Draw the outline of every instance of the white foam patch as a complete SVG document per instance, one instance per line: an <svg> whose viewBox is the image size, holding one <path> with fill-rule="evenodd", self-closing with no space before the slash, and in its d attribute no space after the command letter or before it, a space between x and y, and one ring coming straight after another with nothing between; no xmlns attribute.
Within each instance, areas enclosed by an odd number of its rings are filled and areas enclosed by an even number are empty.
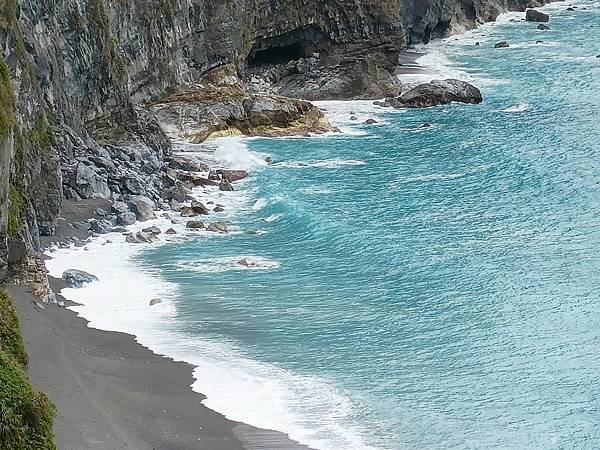
<svg viewBox="0 0 600 450"><path fill-rule="evenodd" d="M372 101L356 100L350 101L319 101L313 102L318 108L322 110L330 122L344 133L355 136L363 136L368 134L369 127L391 123L385 117L393 114L401 114L406 111L389 108L384 108L374 105ZM368 124L364 123L369 119L377 120L378 124ZM332 136L336 136L335 132Z"/></svg>
<svg viewBox="0 0 600 450"><path fill-rule="evenodd" d="M503 111L501 112L513 113L526 112L529 108L529 104L525 102L523 102L516 105L511 106L501 110Z"/></svg>
<svg viewBox="0 0 600 450"><path fill-rule="evenodd" d="M332 190L327 187L323 186L310 186L312 187L302 188L299 191L307 195L320 195L331 194Z"/></svg>
<svg viewBox="0 0 600 450"><path fill-rule="evenodd" d="M261 220L265 220L264 221L269 223L274 222L280 219L283 215L279 213L275 213Z"/></svg>
<svg viewBox="0 0 600 450"><path fill-rule="evenodd" d="M361 160L345 159L327 159L329 160L305 161L296 161L280 162L275 164L271 167L278 168L316 168L335 169L347 166L361 166L366 164L366 162Z"/></svg>
<svg viewBox="0 0 600 450"><path fill-rule="evenodd" d="M189 271L199 273L216 273L234 271L257 270L263 270L276 269L280 267L280 263L269 259L258 256L243 255L232 257L223 257L202 259L188 262L181 262L176 265L179 270ZM244 259L252 264L248 266L241 263Z"/></svg>

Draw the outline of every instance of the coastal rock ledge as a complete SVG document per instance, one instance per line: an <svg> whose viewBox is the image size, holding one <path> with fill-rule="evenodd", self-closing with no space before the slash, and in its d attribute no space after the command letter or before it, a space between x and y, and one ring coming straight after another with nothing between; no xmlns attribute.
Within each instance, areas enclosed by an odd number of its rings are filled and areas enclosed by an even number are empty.
<svg viewBox="0 0 600 450"><path fill-rule="evenodd" d="M386 107L403 108L422 108L448 104L452 102L457 102L471 104L478 104L482 102L483 98L480 90L476 87L464 81L453 79L448 79L444 80L434 80L429 83L419 85L400 96L393 98L389 98L382 102L374 102L375 105Z"/></svg>
<svg viewBox="0 0 600 450"><path fill-rule="evenodd" d="M318 134L335 130L317 107L307 101L270 94L249 94L237 80L233 84L221 83L206 86L198 90L176 94L158 101L150 106L151 111L155 114L161 126L171 138L188 140L195 144L218 137L239 135L271 137Z"/></svg>

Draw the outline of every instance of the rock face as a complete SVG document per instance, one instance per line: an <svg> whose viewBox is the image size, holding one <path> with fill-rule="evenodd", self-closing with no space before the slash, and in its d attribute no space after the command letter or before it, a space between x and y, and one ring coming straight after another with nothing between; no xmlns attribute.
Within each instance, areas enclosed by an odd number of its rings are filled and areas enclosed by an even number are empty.
<svg viewBox="0 0 600 450"><path fill-rule="evenodd" d="M75 269L69 269L62 273L62 278L70 288L81 288L86 283L90 283L99 279L97 277L84 271L79 270Z"/></svg>
<svg viewBox="0 0 600 450"><path fill-rule="evenodd" d="M200 91L195 91L169 97L154 104L151 109L172 138L183 138L198 143L210 138L235 135L262 136L270 137L292 135L305 135L309 133L324 133L333 129L321 111L309 102L270 94L248 94L240 84L231 86L223 85L223 79L219 79L218 84Z"/></svg>
<svg viewBox="0 0 600 450"><path fill-rule="evenodd" d="M541 12L534 9L527 9L526 12L526 21L537 22L549 22L549 15Z"/></svg>
<svg viewBox="0 0 600 450"><path fill-rule="evenodd" d="M482 96L480 90L474 86L464 81L451 79L445 80L435 80L429 83L421 84L399 97L386 100L381 106L391 106L397 108L418 108L436 106L456 102L474 104L482 103Z"/></svg>

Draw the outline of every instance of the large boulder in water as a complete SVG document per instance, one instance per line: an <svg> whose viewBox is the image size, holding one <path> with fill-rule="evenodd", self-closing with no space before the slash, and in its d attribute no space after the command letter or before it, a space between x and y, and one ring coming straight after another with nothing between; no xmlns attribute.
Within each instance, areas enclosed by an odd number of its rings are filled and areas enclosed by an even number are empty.
<svg viewBox="0 0 600 450"><path fill-rule="evenodd" d="M526 12L526 21L535 22L549 22L549 15L534 9L527 9Z"/></svg>
<svg viewBox="0 0 600 450"><path fill-rule="evenodd" d="M433 80L432 82L423 84L417 86L400 97L385 100L385 104L398 108L417 108L428 107L458 102L472 104L477 104L482 102L482 95L479 89L469 83L459 80L451 79L445 80Z"/></svg>
<svg viewBox="0 0 600 450"><path fill-rule="evenodd" d="M155 204L152 200L147 197L140 195L132 196L129 205L131 209L136 215L137 220L142 221L146 221L155 218L154 209Z"/></svg>
<svg viewBox="0 0 600 450"><path fill-rule="evenodd" d="M62 278L70 288L81 288L86 283L90 283L99 279L97 277L84 271L75 269L70 269L63 272Z"/></svg>

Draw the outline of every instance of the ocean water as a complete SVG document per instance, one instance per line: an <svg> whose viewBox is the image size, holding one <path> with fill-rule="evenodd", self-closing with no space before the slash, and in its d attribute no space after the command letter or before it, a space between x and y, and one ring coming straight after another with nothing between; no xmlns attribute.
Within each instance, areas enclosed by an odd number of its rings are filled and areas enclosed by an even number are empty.
<svg viewBox="0 0 600 450"><path fill-rule="evenodd" d="M182 235L156 245L140 247L98 240L86 250L58 251L48 265L54 275L72 266L96 273L101 282L64 293L83 304L75 309L98 327L131 332L154 350L196 364L194 389L207 394L205 404L233 419L289 433L292 438L320 449L503 449L600 448L600 58L600 5L581 1L576 12L566 12L567 2L550 5L550 32L519 20L524 14L510 14L475 31L426 46L422 60L433 72L418 79L450 75L471 81L483 89L483 105L452 105L421 110L399 111L376 108L368 102L324 102L320 105L344 132L312 138L223 140L215 153L203 154L227 166L250 169L251 175L235 193L197 192L203 199L228 207L219 217L231 224L231 235ZM242 257L258 262L257 268L240 267ZM499 40L510 41L510 49L492 49ZM157 308L147 307L153 297L165 299ZM181 145L180 150L205 152L201 147ZM363 120L373 117L380 123L366 126ZM272 156L274 164L267 166L263 157ZM360 120L350 120L352 110Z"/></svg>

